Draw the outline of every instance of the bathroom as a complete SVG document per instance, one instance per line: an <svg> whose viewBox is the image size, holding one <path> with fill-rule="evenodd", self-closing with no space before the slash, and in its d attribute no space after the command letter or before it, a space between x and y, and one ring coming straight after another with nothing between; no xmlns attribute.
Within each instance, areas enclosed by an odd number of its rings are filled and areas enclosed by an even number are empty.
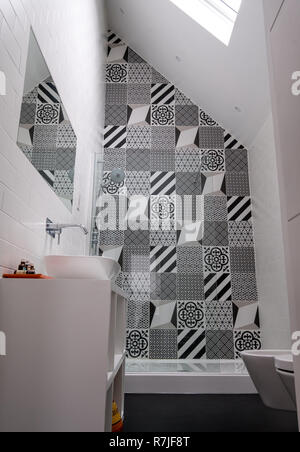
<svg viewBox="0 0 300 452"><path fill-rule="evenodd" d="M298 282L299 254L298 224L300 210L298 193L300 88L299 45L300 6L297 0L81 0L0 0L0 431L32 431L108 432L117 431L126 433L181 432L238 432L298 432L300 382Z"/></svg>

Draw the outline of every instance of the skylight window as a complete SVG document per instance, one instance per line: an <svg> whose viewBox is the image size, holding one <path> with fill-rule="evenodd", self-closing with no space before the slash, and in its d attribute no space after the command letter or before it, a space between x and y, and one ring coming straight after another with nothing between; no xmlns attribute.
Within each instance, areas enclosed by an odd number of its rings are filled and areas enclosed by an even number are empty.
<svg viewBox="0 0 300 452"><path fill-rule="evenodd" d="M174 4L188 15L223 43L228 46L229 45L232 34L238 15L241 6L242 0L171 0Z"/></svg>

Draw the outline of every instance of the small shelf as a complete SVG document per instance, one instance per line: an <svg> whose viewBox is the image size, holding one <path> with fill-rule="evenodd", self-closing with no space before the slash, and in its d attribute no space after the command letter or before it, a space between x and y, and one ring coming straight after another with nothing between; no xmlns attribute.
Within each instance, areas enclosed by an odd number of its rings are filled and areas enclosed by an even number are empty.
<svg viewBox="0 0 300 452"><path fill-rule="evenodd" d="M122 353L124 354L116 354L114 360L114 367L113 371L107 373L107 389L109 389L113 382L121 367L125 360L126 356L126 352Z"/></svg>

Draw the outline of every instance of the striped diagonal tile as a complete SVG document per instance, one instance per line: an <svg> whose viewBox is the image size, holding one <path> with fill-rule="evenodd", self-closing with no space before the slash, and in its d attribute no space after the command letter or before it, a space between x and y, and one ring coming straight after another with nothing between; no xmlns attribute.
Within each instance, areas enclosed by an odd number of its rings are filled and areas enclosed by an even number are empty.
<svg viewBox="0 0 300 452"><path fill-rule="evenodd" d="M177 256L176 247L167 247L157 246L151 248L150 255L150 271L153 273L177 273Z"/></svg>
<svg viewBox="0 0 300 452"><path fill-rule="evenodd" d="M228 197L227 203L228 213L228 221L247 221L251 220L252 216L251 207L251 201L250 197L237 197L233 196L235 197Z"/></svg>
<svg viewBox="0 0 300 452"><path fill-rule="evenodd" d="M104 137L104 147L107 148L122 148L126 147L127 128L122 126L108 126L105 128Z"/></svg>
<svg viewBox="0 0 300 452"><path fill-rule="evenodd" d="M231 276L230 274L219 274L218 276L217 274L215 299L222 302L229 301L231 301L232 297Z"/></svg>
<svg viewBox="0 0 300 452"><path fill-rule="evenodd" d="M113 32L109 30L108 33L108 44L112 45L112 44L116 45L121 43L122 42L120 38Z"/></svg>
<svg viewBox="0 0 300 452"><path fill-rule="evenodd" d="M231 274L217 274L211 273L206 276L204 282L204 292L206 301L213 301L217 300L222 301L229 301L232 299Z"/></svg>
<svg viewBox="0 0 300 452"><path fill-rule="evenodd" d="M169 104L173 104L175 101L175 88L173 85L169 84L153 84L151 88L151 103L156 105Z"/></svg>
<svg viewBox="0 0 300 452"><path fill-rule="evenodd" d="M155 196L158 195L163 195L168 196L176 193L176 177L174 172L154 172L152 173L151 174L151 195Z"/></svg>
<svg viewBox="0 0 300 452"><path fill-rule="evenodd" d="M225 145L225 149L244 149L244 146L237 140L227 131L225 131L224 136Z"/></svg>
<svg viewBox="0 0 300 452"><path fill-rule="evenodd" d="M59 94L56 87L53 83L49 82L43 82L45 83L41 83L38 87L38 98L40 102L45 103L53 104L54 103L59 103L61 102Z"/></svg>
<svg viewBox="0 0 300 452"><path fill-rule="evenodd" d="M206 338L205 331L201 329L197 330L178 330L178 359L201 359L205 358L206 354Z"/></svg>

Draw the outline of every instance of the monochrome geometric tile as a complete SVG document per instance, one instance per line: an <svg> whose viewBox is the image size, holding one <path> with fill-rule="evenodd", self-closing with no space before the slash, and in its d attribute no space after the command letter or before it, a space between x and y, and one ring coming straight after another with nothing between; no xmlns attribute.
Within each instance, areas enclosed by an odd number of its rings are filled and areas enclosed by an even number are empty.
<svg viewBox="0 0 300 452"><path fill-rule="evenodd" d="M125 126L127 123L127 106L125 105L106 105L105 108L105 121L107 125L121 126Z"/></svg>
<svg viewBox="0 0 300 452"><path fill-rule="evenodd" d="M175 194L176 190L176 181L175 172L163 172L159 172L151 173L151 195L155 196L158 195L165 195L169 196Z"/></svg>
<svg viewBox="0 0 300 452"><path fill-rule="evenodd" d="M52 103L56 104L60 104L61 100L57 89L53 82L54 81L49 81L51 80L40 83L37 89L38 90L37 95L37 99L39 102L51 104Z"/></svg>
<svg viewBox="0 0 300 452"><path fill-rule="evenodd" d="M205 246L225 246L225 247L229 245L228 234L228 224L226 221L220 222L212 222L204 221L204 236L202 244Z"/></svg>
<svg viewBox="0 0 300 452"><path fill-rule="evenodd" d="M224 145L225 149L244 149L244 146L233 137L228 131L224 131Z"/></svg>
<svg viewBox="0 0 300 452"><path fill-rule="evenodd" d="M142 273L123 273L123 288L127 295L129 300L142 302L150 300L150 274L145 272L146 273Z"/></svg>
<svg viewBox="0 0 300 452"><path fill-rule="evenodd" d="M151 127L149 126L138 127L136 126L130 126L127 130L127 144L128 148L135 149L150 149L151 145Z"/></svg>
<svg viewBox="0 0 300 452"><path fill-rule="evenodd" d="M146 149L127 149L126 154L126 167L127 171L149 171L150 165L150 150Z"/></svg>
<svg viewBox="0 0 300 452"><path fill-rule="evenodd" d="M177 274L177 299L181 300L196 301L200 300L200 301L204 300L204 287L203 276L200 274L195 275L191 274Z"/></svg>
<svg viewBox="0 0 300 452"><path fill-rule="evenodd" d="M211 273L205 275L204 280L204 293L206 301L212 301L216 300L223 301L230 301L232 297L231 279L231 275L229 274L217 273L219 274Z"/></svg>
<svg viewBox="0 0 300 452"><path fill-rule="evenodd" d="M162 221L168 221L175 220L176 210L176 196L156 195L158 196L151 196L150 203L150 218L151 222Z"/></svg>
<svg viewBox="0 0 300 452"><path fill-rule="evenodd" d="M60 105L62 104L55 104L37 103L36 113L35 118L35 124L43 124L47 125L54 124L58 125L59 124L60 114Z"/></svg>
<svg viewBox="0 0 300 452"><path fill-rule="evenodd" d="M150 306L150 329L162 329L169 330L177 328L177 306L176 301L151 301Z"/></svg>
<svg viewBox="0 0 300 452"><path fill-rule="evenodd" d="M139 195L148 196L149 198L150 190L150 172L146 172L128 171L126 173L126 180L127 194L130 196L135 195Z"/></svg>
<svg viewBox="0 0 300 452"><path fill-rule="evenodd" d="M125 232L125 245L130 247L137 246L150 246L150 234L149 230L133 230L127 229Z"/></svg>
<svg viewBox="0 0 300 452"><path fill-rule="evenodd" d="M199 124L199 110L197 106L195 105L177 105L176 108L176 126L198 126Z"/></svg>
<svg viewBox="0 0 300 452"><path fill-rule="evenodd" d="M57 139L57 147L60 148L76 148L77 144L77 139L71 124L69 123L65 123L67 124L61 124L58 126Z"/></svg>
<svg viewBox="0 0 300 452"><path fill-rule="evenodd" d="M162 127L164 126L154 126L151 133L152 137L151 145L151 149L156 150L174 149L175 147L175 128L170 126Z"/></svg>
<svg viewBox="0 0 300 452"><path fill-rule="evenodd" d="M195 148L191 148L187 147L188 148L176 149L176 171L183 173L195 173L200 170L201 159L201 155L200 150Z"/></svg>
<svg viewBox="0 0 300 452"><path fill-rule="evenodd" d="M194 105L192 101L180 91L180 90L176 88L175 91L175 101L176 105Z"/></svg>
<svg viewBox="0 0 300 452"><path fill-rule="evenodd" d="M207 116L206 112L201 109L200 108L199 114L200 122L200 126L218 127L219 125L217 122L208 115Z"/></svg>
<svg viewBox="0 0 300 452"><path fill-rule="evenodd" d="M73 185L73 181L70 176L69 171L57 171L57 169L54 173L55 178L53 188L54 186L54 190L58 195L66 197L72 199L74 187Z"/></svg>
<svg viewBox="0 0 300 452"><path fill-rule="evenodd" d="M206 335L207 359L212 359L229 360L234 359L234 344L233 331L213 331L207 330Z"/></svg>
<svg viewBox="0 0 300 452"><path fill-rule="evenodd" d="M128 77L128 65L126 64L107 64L106 67L106 83L127 83Z"/></svg>
<svg viewBox="0 0 300 452"><path fill-rule="evenodd" d="M222 128L220 127L215 127L203 126L199 128L199 145L200 149L224 149L224 133Z"/></svg>
<svg viewBox="0 0 300 452"><path fill-rule="evenodd" d="M129 105L134 104L150 104L151 102L151 85L150 83L148 84L128 84L128 103Z"/></svg>
<svg viewBox="0 0 300 452"><path fill-rule="evenodd" d="M260 323L258 302L242 301L234 301L233 304L233 310L234 330L255 330L260 329Z"/></svg>
<svg viewBox="0 0 300 452"><path fill-rule="evenodd" d="M177 359L177 330L171 329L172 330L164 329L151 329L150 332L150 359Z"/></svg>
<svg viewBox="0 0 300 452"><path fill-rule="evenodd" d="M189 147L198 148L199 146L199 128L197 127L181 126L177 126L176 129L176 148L184 148Z"/></svg>
<svg viewBox="0 0 300 452"><path fill-rule="evenodd" d="M229 234L229 245L232 247L250 247L254 246L254 240L252 223L247 221L239 222L234 222L230 221L228 224Z"/></svg>
<svg viewBox="0 0 300 452"><path fill-rule="evenodd" d="M124 244L124 231L116 230L113 231L109 230L103 230L98 234L100 235L99 240L102 246L115 247L116 247L120 246Z"/></svg>
<svg viewBox="0 0 300 452"><path fill-rule="evenodd" d="M215 301L208 301L205 308L206 324L206 328L209 330L224 331L233 329L233 314L232 303L229 301L225 302Z"/></svg>
<svg viewBox="0 0 300 452"><path fill-rule="evenodd" d="M121 38L115 34L112 30L108 30L107 33L107 41L108 45L112 46L113 45L119 45L123 42Z"/></svg>
<svg viewBox="0 0 300 452"><path fill-rule="evenodd" d="M152 84L151 89L151 103L157 105L174 104L175 100L175 88L173 85L169 84L155 83L157 84Z"/></svg>
<svg viewBox="0 0 300 452"><path fill-rule="evenodd" d="M175 106L173 105L154 105L153 103L152 107L151 120L151 124L154 126L170 126L175 125Z"/></svg>
<svg viewBox="0 0 300 452"><path fill-rule="evenodd" d="M122 268L125 273L136 273L140 272L145 273L150 271L149 247L141 246L131 246L133 247L124 246L123 250L122 261Z"/></svg>
<svg viewBox="0 0 300 452"><path fill-rule="evenodd" d="M108 51L107 62L110 63L127 63L128 61L128 46L125 44L121 43L118 45L114 44L108 46Z"/></svg>
<svg viewBox="0 0 300 452"><path fill-rule="evenodd" d="M125 148L126 146L126 139L127 131L126 126L116 126L110 125L105 127L104 136L104 147L109 148Z"/></svg>
<svg viewBox="0 0 300 452"><path fill-rule="evenodd" d="M261 332L256 330L255 331L251 331L247 330L249 331L234 331L234 337L235 355L235 359L239 359L241 356L241 352L247 351L260 350L262 346L261 337Z"/></svg>
<svg viewBox="0 0 300 452"><path fill-rule="evenodd" d="M227 221L227 201L226 197L222 196L205 196L204 201L204 217L206 221Z"/></svg>
<svg viewBox="0 0 300 452"><path fill-rule="evenodd" d="M127 84L119 84L113 83L115 84L106 84L106 104L109 105L127 105L127 97L128 91Z"/></svg>
<svg viewBox="0 0 300 452"><path fill-rule="evenodd" d="M151 247L150 254L150 271L154 273L177 273L177 258L176 247L165 247L160 245L154 246L156 247Z"/></svg>
<svg viewBox="0 0 300 452"><path fill-rule="evenodd" d="M174 172L175 170L175 151L173 150L153 150L151 153L151 159L150 164L151 170L152 172L157 171Z"/></svg>
<svg viewBox="0 0 300 452"><path fill-rule="evenodd" d="M129 301L128 306L127 325L128 329L148 329L150 325L150 302L144 302L142 303L134 301Z"/></svg>
<svg viewBox="0 0 300 452"><path fill-rule="evenodd" d="M139 64L146 64L143 58L138 55L135 51L130 48L128 48L128 62L134 64L134 63Z"/></svg>
<svg viewBox="0 0 300 452"><path fill-rule="evenodd" d="M55 150L39 150L33 149L32 154L32 163L34 167L38 170L55 170L57 166L57 154Z"/></svg>
<svg viewBox="0 0 300 452"><path fill-rule="evenodd" d="M258 297L256 279L256 275L249 273L233 273L231 279L232 277L232 299L235 301L241 301L245 300L252 301L257 301Z"/></svg>
<svg viewBox="0 0 300 452"><path fill-rule="evenodd" d="M202 195L214 195L212 196L221 195L225 195L226 193L226 173L223 172L219 173L201 173L201 183L197 182L202 189Z"/></svg>
<svg viewBox="0 0 300 452"><path fill-rule="evenodd" d="M149 329L143 329L139 330L135 329L127 331L126 347L126 352L127 358L134 359L149 359Z"/></svg>
<svg viewBox="0 0 300 452"><path fill-rule="evenodd" d="M205 150L201 151L201 171L204 172L220 172L225 171L225 154L223 150Z"/></svg>
<svg viewBox="0 0 300 452"><path fill-rule="evenodd" d="M176 285L177 275L174 273L151 273L151 300L176 300Z"/></svg>
<svg viewBox="0 0 300 452"><path fill-rule="evenodd" d="M163 246L167 247L172 246L176 246L177 240L177 234L175 230L171 231L164 231L158 230L160 231L151 231L150 234L150 247Z"/></svg>
<svg viewBox="0 0 300 452"><path fill-rule="evenodd" d="M243 221L248 222L251 220L252 216L251 199L248 197L233 196L235 197L227 197L228 221L230 222L234 221L237 222L241 222Z"/></svg>
<svg viewBox="0 0 300 452"><path fill-rule="evenodd" d="M197 360L206 358L206 336L204 328L199 328L194 330L188 329L183 330L181 329L178 330L178 359L193 359Z"/></svg>
<svg viewBox="0 0 300 452"><path fill-rule="evenodd" d="M104 151L104 170L107 171L111 171L117 168L125 170L126 168L126 151L125 149L121 149L105 148Z"/></svg>
<svg viewBox="0 0 300 452"><path fill-rule="evenodd" d="M177 195L201 195L201 183L197 182L197 173L185 173L177 172L176 175L176 189Z"/></svg>
<svg viewBox="0 0 300 452"><path fill-rule="evenodd" d="M57 126L49 125L36 125L34 129L34 136L33 140L34 148L37 150L55 150L56 146L57 134L58 129Z"/></svg>
<svg viewBox="0 0 300 452"><path fill-rule="evenodd" d="M178 329L185 329L196 330L200 329L205 330L205 305L203 301L177 301L177 325Z"/></svg>
<svg viewBox="0 0 300 452"><path fill-rule="evenodd" d="M36 105L36 103L23 103L22 105L20 121L20 124L25 125L29 124L32 125L35 123Z"/></svg>
<svg viewBox="0 0 300 452"><path fill-rule="evenodd" d="M128 67L128 83L131 84L151 84L152 76L152 71L151 67L147 64L129 64Z"/></svg>
<svg viewBox="0 0 300 452"><path fill-rule="evenodd" d="M255 273L255 253L253 247L231 247L230 249L231 271L234 273Z"/></svg>
<svg viewBox="0 0 300 452"><path fill-rule="evenodd" d="M230 255L228 247L203 247L204 274L217 273L230 273Z"/></svg>
<svg viewBox="0 0 300 452"><path fill-rule="evenodd" d="M236 173L232 173L227 172L226 178L227 184L227 195L230 196L249 196L250 194L249 178L248 173L244 172Z"/></svg>
<svg viewBox="0 0 300 452"><path fill-rule="evenodd" d="M201 223L201 229L203 234L204 229L204 197L200 195L182 195L184 196L177 195L177 210L176 214L177 224L177 230L181 229L187 226L194 227ZM202 234L201 240L203 238Z"/></svg>
<svg viewBox="0 0 300 452"><path fill-rule="evenodd" d="M226 170L229 172L247 172L248 174L248 153L246 149L233 149L229 150L226 150Z"/></svg>
<svg viewBox="0 0 300 452"><path fill-rule="evenodd" d="M127 121L128 126L135 126L139 125L141 126L145 126L149 125L151 120L150 116L151 112L151 109L149 105L128 105L127 113L128 119L128 123Z"/></svg>
<svg viewBox="0 0 300 452"><path fill-rule="evenodd" d="M57 149L56 154L56 167L54 167L58 170L65 170L70 171L74 169L75 165L76 153L76 149Z"/></svg>
<svg viewBox="0 0 300 452"><path fill-rule="evenodd" d="M36 105L38 93L38 89L36 86L32 91L27 94L24 95L23 99L23 103L34 104Z"/></svg>
<svg viewBox="0 0 300 452"><path fill-rule="evenodd" d="M203 268L203 262L202 247L181 246L177 248L177 257L178 273L187 274L202 274Z"/></svg>
<svg viewBox="0 0 300 452"><path fill-rule="evenodd" d="M126 191L125 182L115 183L111 178L111 172L107 171L105 171L103 175L102 190L105 195L115 195L126 194Z"/></svg>
<svg viewBox="0 0 300 452"><path fill-rule="evenodd" d="M167 84L169 83L162 74L161 74L156 70L153 67L152 69L152 84L162 83L163 84Z"/></svg>

